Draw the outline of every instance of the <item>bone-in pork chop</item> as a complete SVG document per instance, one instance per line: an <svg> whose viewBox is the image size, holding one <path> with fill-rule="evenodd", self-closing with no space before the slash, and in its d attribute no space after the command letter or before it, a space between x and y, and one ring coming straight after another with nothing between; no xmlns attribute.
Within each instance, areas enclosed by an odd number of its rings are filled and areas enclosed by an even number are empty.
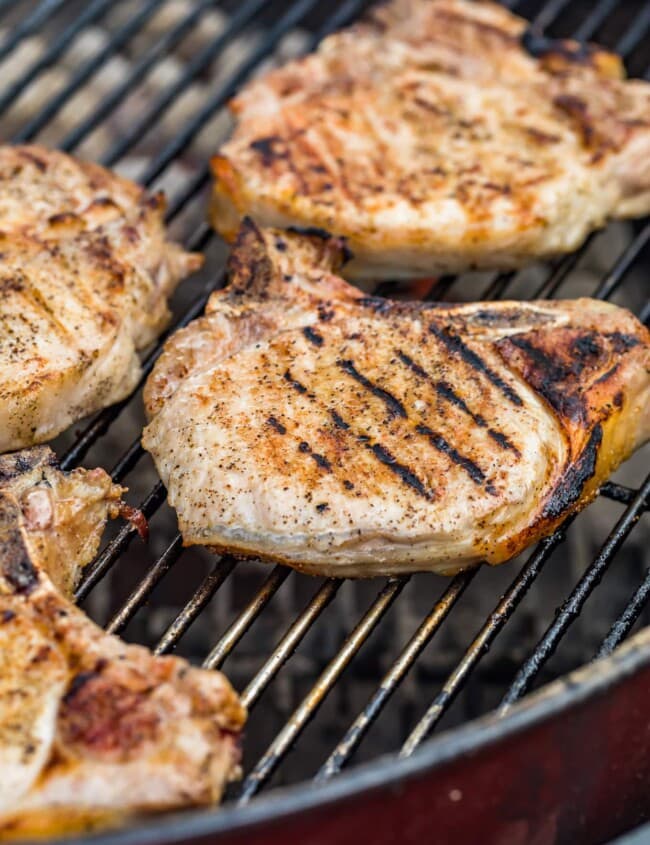
<svg viewBox="0 0 650 845"><path fill-rule="evenodd" d="M237 128L212 162L216 182L211 219L217 231L232 239L244 214L265 226L316 226L347 237L356 258L344 269L348 278L398 277L479 268L514 269L532 260L576 249L588 233L611 217L642 216L650 211L650 83L627 79L620 58L596 47L548 40L529 33L526 21L494 3L463 0L392 0L373 9L368 19L326 39L315 53L293 61L247 84L231 104Z"/></svg>
<svg viewBox="0 0 650 845"><path fill-rule="evenodd" d="M394 302L364 295L337 276L343 255L340 240L269 230L245 223L231 258L229 286L211 297L206 314L170 339L146 386L145 399L150 420L142 442L152 455L177 513L185 542L280 560L306 572L346 576L364 576L419 570L453 573L484 559L493 564L509 559L592 499L603 480L650 435L650 333L629 311L594 300L486 303L451 305Z"/></svg>
<svg viewBox="0 0 650 845"><path fill-rule="evenodd" d="M223 675L192 668L182 659L154 656L141 646L127 645L100 629L67 599L83 566L93 557L107 516L118 515L122 490L101 470L76 470L68 475L57 469L53 453L44 446L0 457L0 839L39 836L50 837L116 823L136 814L217 802L226 782L238 771L238 736L246 714Z"/></svg>
<svg viewBox="0 0 650 845"><path fill-rule="evenodd" d="M179 280L201 265L201 258L166 240L163 222L164 200L161 194L148 195L140 187L94 164L79 162L65 154L36 147L0 147L0 453L51 439L75 421L122 398L133 389L141 373L137 351L152 343L170 319L167 301Z"/></svg>

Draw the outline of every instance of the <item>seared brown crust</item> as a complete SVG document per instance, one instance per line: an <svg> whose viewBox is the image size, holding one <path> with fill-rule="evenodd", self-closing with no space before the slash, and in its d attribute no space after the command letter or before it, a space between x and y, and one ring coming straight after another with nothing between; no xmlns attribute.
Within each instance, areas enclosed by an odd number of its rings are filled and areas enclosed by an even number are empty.
<svg viewBox="0 0 650 845"><path fill-rule="evenodd" d="M332 272L344 255L341 242L276 230L259 230L249 221L242 228L231 260L231 284L211 297L206 315L169 340L146 386L145 403L150 420L142 443L153 455L178 516L185 542L282 561L308 573L359 576L423 569L451 573L482 560L500 564L549 532L592 498L601 482L650 434L650 334L625 310L592 300L444 305L394 301L364 295Z"/></svg>
<svg viewBox="0 0 650 845"><path fill-rule="evenodd" d="M0 458L0 840L29 836L53 836L115 824L138 813L217 802L226 782L237 773L239 757L238 738L246 713L223 675L194 669L181 659L154 656L143 647L127 645L104 633L56 589L51 579L70 593L83 565L94 555L106 517L118 513L121 491L102 470L60 473L50 451L43 447Z"/></svg>
<svg viewBox="0 0 650 845"><path fill-rule="evenodd" d="M536 256L548 256L577 248L588 232L612 217L641 215L650 211L650 85L640 81L626 81L620 58L594 46L545 39L528 32L526 22L496 4L457 0L393 0L372 11L367 20L326 39L316 53L294 61L248 84L231 104L237 123L234 134L212 161L215 183L211 219L217 231L232 240L244 214L265 226L318 226L348 238L355 258L346 268L346 277L403 276L480 267L517 267Z"/></svg>
<svg viewBox="0 0 650 845"><path fill-rule="evenodd" d="M201 256L189 254L166 240L163 221L165 203L162 194L149 195L138 186L94 164L80 162L64 154L32 146L0 147L0 392L0 452L51 439L72 422L125 396L134 387L140 373L137 351L152 343L169 319L167 300L179 280L201 264Z"/></svg>

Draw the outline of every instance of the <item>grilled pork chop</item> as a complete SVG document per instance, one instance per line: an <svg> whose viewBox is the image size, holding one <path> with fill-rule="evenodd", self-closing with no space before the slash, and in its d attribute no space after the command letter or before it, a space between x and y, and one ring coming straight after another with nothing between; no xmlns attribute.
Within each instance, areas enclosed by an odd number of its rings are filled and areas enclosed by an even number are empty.
<svg viewBox="0 0 650 845"><path fill-rule="evenodd" d="M147 195L140 187L94 164L79 162L64 154L35 147L0 147L0 453L52 438L76 420L124 397L133 389L141 373L137 351L152 342L169 320L167 300L179 280L201 265L201 259L166 241L163 223L163 195Z"/></svg>
<svg viewBox="0 0 650 845"><path fill-rule="evenodd" d="M247 85L231 104L237 123L234 134L212 161L216 183L211 217L214 227L230 240L245 213L261 224L315 226L347 237L356 258L344 269L348 278L398 277L477 268L517 268L532 259L576 249L591 229L602 226L608 218L635 216L650 212L650 84L625 80L621 60L599 48L532 37L525 21L494 3L459 0L393 0L376 8L366 21L327 38L316 52L271 72Z"/></svg>
<svg viewBox="0 0 650 845"><path fill-rule="evenodd" d="M512 557L592 499L604 478L650 435L650 332L626 310L597 301L453 304L399 303L364 295L337 276L343 255L340 240L261 229L248 221L243 227L231 258L229 287L212 295L206 315L170 338L144 390L149 422L142 443L153 456L179 520L185 543L276 559L307 573L362 577L422 569L451 574L484 559L495 565Z"/></svg>
<svg viewBox="0 0 650 845"><path fill-rule="evenodd" d="M194 669L181 659L154 657L144 648L125 644L96 627L68 598L82 566L93 557L107 516L115 516L120 509L121 491L102 470L60 472L49 448L39 447L0 457L0 839L24 836L51 836L115 823L136 813L217 802L226 781L236 772L239 755L236 740L246 715L225 678L218 673Z"/></svg>

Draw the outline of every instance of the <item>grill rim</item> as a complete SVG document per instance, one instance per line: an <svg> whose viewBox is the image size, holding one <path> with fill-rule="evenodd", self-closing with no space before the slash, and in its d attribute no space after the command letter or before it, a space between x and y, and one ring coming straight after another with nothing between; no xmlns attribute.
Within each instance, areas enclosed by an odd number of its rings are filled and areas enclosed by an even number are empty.
<svg viewBox="0 0 650 845"><path fill-rule="evenodd" d="M122 831L72 838L60 837L51 841L57 843L76 841L98 845L173 845L209 836L213 842L229 834L241 836L271 824L286 823L294 816L314 810L326 810L385 787L394 787L418 776L433 774L464 756L467 766L472 764L466 757L498 746L588 702L650 666L650 625L629 638L606 657L598 658L529 693L510 708L505 715L493 711L455 728L442 732L427 740L409 757L398 758L389 753L344 771L325 783L312 781L276 788L243 807L232 804L210 810L194 810L166 815L156 822L136 822Z"/></svg>

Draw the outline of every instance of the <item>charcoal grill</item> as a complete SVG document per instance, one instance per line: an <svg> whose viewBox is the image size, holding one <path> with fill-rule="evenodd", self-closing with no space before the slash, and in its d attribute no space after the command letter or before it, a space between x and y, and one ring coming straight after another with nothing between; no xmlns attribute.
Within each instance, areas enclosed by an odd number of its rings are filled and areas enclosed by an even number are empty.
<svg viewBox="0 0 650 845"><path fill-rule="evenodd" d="M650 578L645 515L650 501L647 448L603 488L598 501L514 563L444 579L423 575L360 583L312 579L284 569L183 549L174 518L137 438L142 424L139 391L55 443L64 468L101 463L131 488L131 497L151 522L151 543L145 548L130 525L118 528L86 572L76 596L109 630L145 642L161 654L175 649L210 668L225 667L251 711L241 784L234 786L221 810L161 817L99 838L104 843L195 842L232 843L402 841L509 843L600 842L650 817L650 723L646 714L650 682L650 629L646 628ZM207 157L229 131L223 107L244 81L280 57L310 49L327 33L359 16L368 0L215 3L210 0L44 0L18 3L0 0L0 104L5 140L43 142L101 162L170 194L167 219L175 236L209 257L203 272L181 288L175 300L175 330L200 314L210 293L223 283L224 248L203 220L208 182ZM569 257L524 272L430 280L417 294L433 300L590 295L623 303L647 322L650 222L612 225ZM552 36L596 39L622 53L632 75L648 77L650 5L639 1L525 0L508 4ZM378 291L404 297L415 294L412 287L384 282ZM160 343L144 357L146 375L159 355Z"/></svg>

